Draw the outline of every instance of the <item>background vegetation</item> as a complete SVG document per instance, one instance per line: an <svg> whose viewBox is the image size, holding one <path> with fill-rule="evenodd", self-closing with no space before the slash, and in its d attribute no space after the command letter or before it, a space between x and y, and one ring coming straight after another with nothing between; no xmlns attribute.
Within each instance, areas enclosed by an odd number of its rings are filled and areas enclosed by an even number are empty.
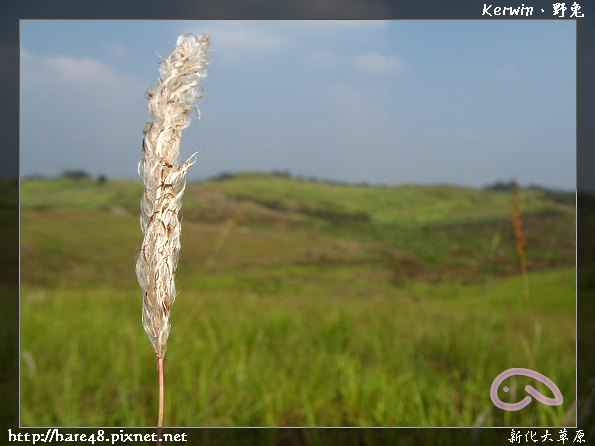
<svg viewBox="0 0 595 446"><path fill-rule="evenodd" d="M282 172L271 174L225 174L213 180L188 184L183 207L182 249L177 279L179 295L172 309L172 329L166 361L166 425L280 425L293 426L386 425L395 426L550 425L575 424L575 195L529 187L522 191L522 213L531 302L524 300L511 217L511 186L504 183L481 189L444 185L371 186L341 184L298 178ZM157 392L154 356L140 323L141 296L134 272L134 259L142 239L137 215L142 186L139 182L74 175L51 179L33 178L21 182L21 420L24 425L155 425ZM534 403L519 412L503 412L493 405L488 394L492 380L509 367L531 367L554 380L566 398L562 406L552 407ZM526 380L512 379L512 397L502 393L502 400L521 400ZM548 396L548 389L530 382Z"/></svg>

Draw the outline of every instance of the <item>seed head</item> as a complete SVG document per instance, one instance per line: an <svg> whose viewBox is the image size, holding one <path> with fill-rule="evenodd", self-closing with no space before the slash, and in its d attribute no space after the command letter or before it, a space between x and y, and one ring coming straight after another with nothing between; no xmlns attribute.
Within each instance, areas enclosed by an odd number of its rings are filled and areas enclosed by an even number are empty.
<svg viewBox="0 0 595 446"><path fill-rule="evenodd" d="M136 273L142 292L142 322L156 355L160 358L164 356L170 329L169 315L176 293L174 280L180 249L180 223L178 215L185 186L185 177L188 167L195 162L195 153L184 164L179 163L179 149L182 132L190 123L190 111L197 108L196 102L204 96L200 82L207 74L209 37L185 34L178 37L176 46L167 58L161 61L158 82L147 91L149 118L143 133L142 148L142 159L139 164L139 173L143 178L144 190L141 202L140 223L144 237L141 249L137 256Z"/></svg>

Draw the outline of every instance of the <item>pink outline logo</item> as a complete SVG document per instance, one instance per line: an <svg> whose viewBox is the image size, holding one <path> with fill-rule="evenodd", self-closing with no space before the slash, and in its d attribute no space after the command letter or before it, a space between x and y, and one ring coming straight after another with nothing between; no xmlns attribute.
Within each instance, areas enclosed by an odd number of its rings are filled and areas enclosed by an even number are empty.
<svg viewBox="0 0 595 446"><path fill-rule="evenodd" d="M541 403L552 406L563 404L563 397L559 389L554 382L544 375L530 369L522 368L510 368L501 373L496 377L491 386L490 393L491 400L498 408L509 411L518 411L530 404L532 400L531 396ZM510 376L516 376L518 375L527 376L533 378L547 386L554 394L554 398L546 397L530 385L526 385L524 389L530 396L526 396L520 401L516 403L506 403L500 400L498 396L498 389L501 383ZM509 388L506 385L503 389L504 392L508 392Z"/></svg>

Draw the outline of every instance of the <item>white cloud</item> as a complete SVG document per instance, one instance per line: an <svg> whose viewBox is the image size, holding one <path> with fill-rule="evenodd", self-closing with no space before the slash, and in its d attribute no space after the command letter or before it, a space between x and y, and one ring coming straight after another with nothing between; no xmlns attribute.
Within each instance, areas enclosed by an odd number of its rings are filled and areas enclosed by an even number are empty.
<svg viewBox="0 0 595 446"><path fill-rule="evenodd" d="M325 90L326 96L344 112L353 116L359 116L374 117L374 119L389 117L389 113L382 103L375 100L363 90L354 87L345 83L338 83L327 86Z"/></svg>
<svg viewBox="0 0 595 446"><path fill-rule="evenodd" d="M357 109L361 107L365 102L365 98L362 93L355 88L351 86L344 84L336 84L329 88L329 93L334 100L339 104L344 107L352 109Z"/></svg>
<svg viewBox="0 0 595 446"><path fill-rule="evenodd" d="M205 22L196 30L196 34L207 34L211 39L211 49L213 56L225 60L237 60L243 57L255 54L270 53L279 51L284 49L291 45L291 40L290 36L282 32L276 27L266 26L258 22L250 21L218 21L216 22Z"/></svg>
<svg viewBox="0 0 595 446"><path fill-rule="evenodd" d="M404 69L404 62L399 58L395 56L388 56L377 53L363 53L356 56L353 61L356 68L367 73L374 74L398 74Z"/></svg>
<svg viewBox="0 0 595 446"><path fill-rule="evenodd" d="M113 83L117 80L118 75L101 61L93 58L76 58L69 56L51 56L44 59L46 67L64 81L73 82L88 82L93 84L102 83Z"/></svg>
<svg viewBox="0 0 595 446"><path fill-rule="evenodd" d="M314 64L320 67L329 68L333 68L345 63L345 60L337 54L333 52L328 50L324 50L320 49L315 51L311 54L306 57L306 62Z"/></svg>
<svg viewBox="0 0 595 446"><path fill-rule="evenodd" d="M342 56L332 51L321 49L307 56L307 62L315 64L323 68L335 68L340 67L347 68L352 67L367 74L378 75L387 75L385 74L395 75L401 73L406 65L399 57L384 55L377 53L364 53L351 57Z"/></svg>
<svg viewBox="0 0 595 446"><path fill-rule="evenodd" d="M226 61L236 61L253 55L272 54L300 47L309 50L313 45L336 44L338 39L343 40L347 38L356 41L364 41L377 38L377 31L387 27L387 21L335 20L269 21L235 21L208 21L202 22L193 30L197 34L206 34L211 37L213 56Z"/></svg>
<svg viewBox="0 0 595 446"><path fill-rule="evenodd" d="M106 53L111 57L116 60L120 60L125 58L129 53L128 48L119 43L113 42L106 45L105 48Z"/></svg>
<svg viewBox="0 0 595 446"><path fill-rule="evenodd" d="M517 69L513 66L499 66L501 67L496 67L494 70L494 74L498 77L505 80L518 80L519 77Z"/></svg>
<svg viewBox="0 0 595 446"><path fill-rule="evenodd" d="M56 87L86 91L92 94L102 94L107 91L124 95L138 95L139 80L133 75L116 70L100 59L89 57L75 57L66 55L46 56L38 56L23 49L21 53L21 80L27 86L37 88L49 88Z"/></svg>

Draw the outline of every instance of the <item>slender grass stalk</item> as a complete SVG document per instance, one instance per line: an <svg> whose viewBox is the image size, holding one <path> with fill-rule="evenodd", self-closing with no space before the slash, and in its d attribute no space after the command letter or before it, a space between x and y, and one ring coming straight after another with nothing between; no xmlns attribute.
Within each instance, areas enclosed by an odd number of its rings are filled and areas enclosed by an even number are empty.
<svg viewBox="0 0 595 446"><path fill-rule="evenodd" d="M170 329L170 308L176 296L175 277L180 248L180 222L178 216L185 187L185 175L188 167L195 162L195 154L182 164L178 161L182 130L190 124L190 112L196 108L196 103L203 95L200 79L207 76L209 38L205 36L196 37L190 34L178 36L176 47L160 64L159 79L155 85L146 92L150 117L145 127L142 145L142 159L139 165L139 173L143 178L144 190L141 202L140 224L144 237L141 249L137 256L136 273L142 292L142 322L157 358L159 389L158 427L162 427L164 402L163 361Z"/></svg>
<svg viewBox="0 0 595 446"><path fill-rule="evenodd" d="M158 426L161 427L163 423L164 403L164 385L163 362L163 357L157 357L158 379L159 392L158 415Z"/></svg>
<svg viewBox="0 0 595 446"><path fill-rule="evenodd" d="M523 340L523 346L531 363L531 367L535 368L541 340L541 325L537 319L533 310L525 253L525 241L522 223L521 200L521 191L518 179L515 175L512 181L512 221L518 258L520 268L523 292L524 308L529 318L531 325L534 330L534 339L531 347L529 340Z"/></svg>
<svg viewBox="0 0 595 446"><path fill-rule="evenodd" d="M518 182L518 178L514 175L512 182L512 221L518 258L521 271L523 291L523 296L528 307L530 307L530 293L527 269L524 246L525 244L522 224L521 199L520 186Z"/></svg>

